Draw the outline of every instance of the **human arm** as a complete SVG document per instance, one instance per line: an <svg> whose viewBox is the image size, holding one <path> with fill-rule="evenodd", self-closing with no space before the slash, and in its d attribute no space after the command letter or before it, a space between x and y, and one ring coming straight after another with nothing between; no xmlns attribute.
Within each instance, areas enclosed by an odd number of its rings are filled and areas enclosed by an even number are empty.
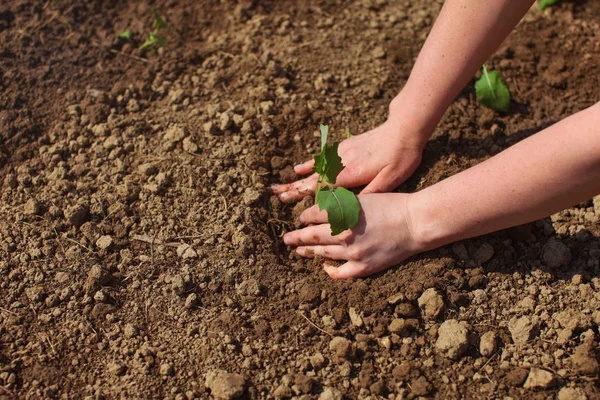
<svg viewBox="0 0 600 400"><path fill-rule="evenodd" d="M317 224L287 234L284 238L285 244L299 246L296 252L305 257L316 255L347 262L338 268L325 262L324 269L332 278L339 279L367 275L383 270L415 254L453 242L536 220L590 198L600 192L600 102L593 106L572 116L517 144L497 155L469 169L413 194L394 193L358 196L363 208L358 226L335 237L330 235L326 212L320 212L315 205L302 214L301 221L307 224Z"/></svg>
<svg viewBox="0 0 600 400"><path fill-rule="evenodd" d="M338 186L353 187L367 184L362 194L390 191L407 179L419 165L424 147L448 107L485 61L507 36L534 1L496 0L485 2L476 2L465 0L447 0L416 61L408 81L400 93L390 103L388 119L384 124L364 134L355 136L342 142L338 149L346 168L338 177ZM274 185L272 189L286 203L314 193L317 176L313 174L309 177L289 184ZM314 161L310 160L295 167L297 174L304 175L310 173Z"/></svg>

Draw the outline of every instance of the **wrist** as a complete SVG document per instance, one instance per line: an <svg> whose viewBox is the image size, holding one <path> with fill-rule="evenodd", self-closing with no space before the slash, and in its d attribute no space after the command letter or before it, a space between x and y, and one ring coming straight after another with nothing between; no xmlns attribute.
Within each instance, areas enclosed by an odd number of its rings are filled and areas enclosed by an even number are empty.
<svg viewBox="0 0 600 400"><path fill-rule="evenodd" d="M430 195L429 190L425 189L424 190L410 194L407 200L408 227L418 252L428 251L442 246L451 242L453 236L449 229L449 225L444 223L443 216L435 207L440 203L433 200Z"/></svg>

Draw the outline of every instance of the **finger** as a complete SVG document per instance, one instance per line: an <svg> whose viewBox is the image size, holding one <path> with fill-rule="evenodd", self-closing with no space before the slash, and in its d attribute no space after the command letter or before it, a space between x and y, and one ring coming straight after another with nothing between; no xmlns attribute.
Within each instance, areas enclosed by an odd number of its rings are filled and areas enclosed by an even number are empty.
<svg viewBox="0 0 600 400"><path fill-rule="evenodd" d="M315 205L305 210L299 217L301 223L306 224L320 224L328 222L327 212L324 210L320 212L318 205Z"/></svg>
<svg viewBox="0 0 600 400"><path fill-rule="evenodd" d="M393 167L388 165L381 170L377 175L360 193L361 194L379 193L386 192L390 191L396 188L401 182L403 177L398 178L397 176L393 176Z"/></svg>
<svg viewBox="0 0 600 400"><path fill-rule="evenodd" d="M288 190L279 194L280 199L284 202L289 202L299 200L309 195L313 195L315 191L315 188L318 177L317 174L314 174L309 177L293 183L289 185Z"/></svg>
<svg viewBox="0 0 600 400"><path fill-rule="evenodd" d="M284 243L289 246L302 246L325 245L336 245L341 243L339 238L332 237L329 224L322 224L304 228L302 229L290 232L284 235Z"/></svg>
<svg viewBox="0 0 600 400"><path fill-rule="evenodd" d="M305 175L311 172L312 172L312 168L314 164L314 158L303 163L294 166L294 170L297 174L301 175Z"/></svg>
<svg viewBox="0 0 600 400"><path fill-rule="evenodd" d="M344 247L339 245L330 245L328 246L304 246L296 248L296 253L303 257L311 258L315 256L320 256L331 259L336 260L347 260L348 258L346 251Z"/></svg>
<svg viewBox="0 0 600 400"><path fill-rule="evenodd" d="M326 262L323 264L323 268L328 275L333 279L337 280L341 279L345 279L353 277L358 277L366 275L366 271L365 266L355 262L347 262L341 266L338 267Z"/></svg>

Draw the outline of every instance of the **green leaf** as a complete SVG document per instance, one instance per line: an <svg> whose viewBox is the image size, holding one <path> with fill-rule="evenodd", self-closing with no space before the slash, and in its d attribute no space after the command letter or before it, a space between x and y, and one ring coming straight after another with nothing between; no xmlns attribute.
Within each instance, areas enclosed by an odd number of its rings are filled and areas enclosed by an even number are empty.
<svg viewBox="0 0 600 400"><path fill-rule="evenodd" d="M354 193L342 187L335 188L328 186L321 189L317 194L317 203L320 210L327 210L328 220L331 227L331 232L334 236L339 234L348 229L355 227L359 219L360 205Z"/></svg>
<svg viewBox="0 0 600 400"><path fill-rule="evenodd" d="M117 37L118 39L131 40L131 32L128 28L127 30L117 35Z"/></svg>
<svg viewBox="0 0 600 400"><path fill-rule="evenodd" d="M325 145L322 149L320 154L314 156L315 163L312 169L326 180L325 181L331 184L335 184L339 173L345 168L341 158L338 154L338 149L339 143L335 142L332 146Z"/></svg>
<svg viewBox="0 0 600 400"><path fill-rule="evenodd" d="M153 33L150 33L150 34L147 40L141 45L139 51L143 51L148 48L157 45L162 46L166 46L166 41L162 38L157 36Z"/></svg>
<svg viewBox="0 0 600 400"><path fill-rule="evenodd" d="M555 5L558 1L559 0L540 0L539 6L539 10L542 11L546 9L549 6Z"/></svg>
<svg viewBox="0 0 600 400"><path fill-rule="evenodd" d="M322 149L326 146L327 142L328 134L328 126L321 124L320 123L321 137L321 149Z"/></svg>
<svg viewBox="0 0 600 400"><path fill-rule="evenodd" d="M500 111L504 112L508 111L510 104L510 94L502 79L501 75L499 71L492 71L488 73L486 66L484 65L482 69L482 76L475 84L477 98L483 105L496 111Z"/></svg>
<svg viewBox="0 0 600 400"><path fill-rule="evenodd" d="M350 131L347 131L346 134L346 138L350 138L354 136Z"/></svg>
<svg viewBox="0 0 600 400"><path fill-rule="evenodd" d="M167 27L166 23L165 22L154 8L152 11L153 16L155 20L155 32L157 32Z"/></svg>

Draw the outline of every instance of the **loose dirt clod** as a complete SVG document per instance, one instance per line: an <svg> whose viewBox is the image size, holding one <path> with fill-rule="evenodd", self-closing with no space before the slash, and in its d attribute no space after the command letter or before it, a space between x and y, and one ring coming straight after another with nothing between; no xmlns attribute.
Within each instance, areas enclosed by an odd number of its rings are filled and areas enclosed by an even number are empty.
<svg viewBox="0 0 600 400"><path fill-rule="evenodd" d="M556 381L554 376L551 372L538 368L531 368L528 376L523 386L526 389L545 389L549 388L554 385Z"/></svg>
<svg viewBox="0 0 600 400"><path fill-rule="evenodd" d="M211 393L215 398L227 400L235 399L241 397L245 391L245 380L241 375L232 373L222 370L214 370L207 373L206 377L205 384L211 391Z"/></svg>
<svg viewBox="0 0 600 400"><path fill-rule="evenodd" d="M577 388L574 388L562 387L558 393L557 399L560 400L587 400L588 398L582 390Z"/></svg>
<svg viewBox="0 0 600 400"><path fill-rule="evenodd" d="M514 343L521 345L525 344L535 336L537 335L538 331L536 320L526 316L518 318L514 316L509 322L509 329Z"/></svg>
<svg viewBox="0 0 600 400"><path fill-rule="evenodd" d="M438 338L435 345L436 349L443 355L451 359L455 360L459 359L468 347L468 331L464 324L453 318L442 323L438 331Z"/></svg>
<svg viewBox="0 0 600 400"><path fill-rule="evenodd" d="M551 268L558 268L569 264L572 258L571 251L565 244L558 240L553 238L548 241L544 247L543 252L543 259L547 266Z"/></svg>
<svg viewBox="0 0 600 400"><path fill-rule="evenodd" d="M335 388L330 387L326 387L323 391L319 396L318 400L342 400L344 396L343 397L343 393L339 390Z"/></svg>
<svg viewBox="0 0 600 400"><path fill-rule="evenodd" d="M497 348L498 335L493 331L489 331L482 335L480 339L480 345L479 350L482 356L488 357L495 353Z"/></svg>
<svg viewBox="0 0 600 400"><path fill-rule="evenodd" d="M423 318L426 320L435 320L440 316L444 309L444 303L443 298L439 292L434 287L429 289L425 290L418 300L418 304L422 311Z"/></svg>

